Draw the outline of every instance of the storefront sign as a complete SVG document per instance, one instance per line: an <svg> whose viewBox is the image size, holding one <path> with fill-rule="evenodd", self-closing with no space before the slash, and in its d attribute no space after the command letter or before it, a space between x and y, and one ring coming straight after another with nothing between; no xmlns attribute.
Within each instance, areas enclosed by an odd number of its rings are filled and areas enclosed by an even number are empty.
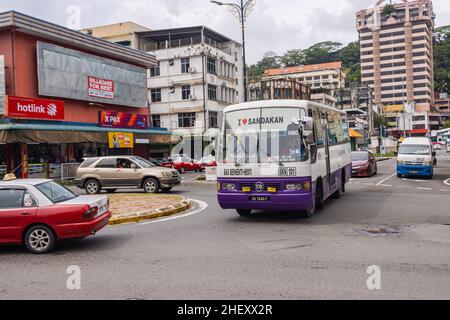
<svg viewBox="0 0 450 320"><path fill-rule="evenodd" d="M133 133L113 132L109 132L108 134L109 148L112 149L129 148L133 148L134 146L134 137Z"/></svg>
<svg viewBox="0 0 450 320"><path fill-rule="evenodd" d="M28 98L8 96L6 110L5 114L7 117L20 118L40 119L51 120L64 120L64 101L42 99Z"/></svg>
<svg viewBox="0 0 450 320"><path fill-rule="evenodd" d="M99 123L101 127L118 128L126 128L143 129L147 129L147 116L142 114L128 113L120 112L104 111L99 113Z"/></svg>
<svg viewBox="0 0 450 320"><path fill-rule="evenodd" d="M92 97L102 98L107 99L114 99L114 81L105 79L102 79L94 77L89 76L88 79L88 95Z"/></svg>

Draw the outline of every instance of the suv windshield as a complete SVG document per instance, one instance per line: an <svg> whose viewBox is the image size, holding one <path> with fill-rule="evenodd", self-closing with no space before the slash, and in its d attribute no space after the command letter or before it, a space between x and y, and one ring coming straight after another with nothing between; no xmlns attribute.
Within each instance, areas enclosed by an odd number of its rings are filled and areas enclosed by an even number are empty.
<svg viewBox="0 0 450 320"><path fill-rule="evenodd" d="M54 203L60 203L66 201L71 200L79 196L75 194L75 193L53 181L50 181L34 186L50 200Z"/></svg>
<svg viewBox="0 0 450 320"><path fill-rule="evenodd" d="M431 153L430 146L426 145L402 145L401 144L399 153L401 154L408 155L428 155Z"/></svg>
<svg viewBox="0 0 450 320"><path fill-rule="evenodd" d="M155 167L155 165L148 161L142 158L138 157L134 157L130 159L132 160L137 163L137 164L143 168L148 168Z"/></svg>

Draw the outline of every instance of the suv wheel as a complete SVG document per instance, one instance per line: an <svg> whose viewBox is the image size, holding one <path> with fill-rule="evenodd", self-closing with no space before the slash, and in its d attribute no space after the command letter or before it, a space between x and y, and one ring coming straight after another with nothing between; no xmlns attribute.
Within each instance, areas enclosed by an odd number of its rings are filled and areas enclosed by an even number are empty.
<svg viewBox="0 0 450 320"><path fill-rule="evenodd" d="M37 225L30 228L26 233L24 240L26 246L28 250L34 254L45 254L50 252L54 247L56 243L56 238L53 232L49 227L42 225Z"/></svg>
<svg viewBox="0 0 450 320"><path fill-rule="evenodd" d="M86 193L91 194L99 194L101 191L101 186L99 182L96 180L94 179L90 179L86 181L85 185L85 189Z"/></svg>
<svg viewBox="0 0 450 320"><path fill-rule="evenodd" d="M143 188L146 193L156 193L159 191L160 187L159 181L153 178L149 178L145 180L143 184Z"/></svg>

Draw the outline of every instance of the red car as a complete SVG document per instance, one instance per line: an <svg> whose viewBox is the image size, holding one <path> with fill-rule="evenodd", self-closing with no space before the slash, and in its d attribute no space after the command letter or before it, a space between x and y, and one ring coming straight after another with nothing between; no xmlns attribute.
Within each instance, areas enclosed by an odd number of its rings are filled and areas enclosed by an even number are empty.
<svg viewBox="0 0 450 320"><path fill-rule="evenodd" d="M0 181L0 244L25 244L28 250L35 254L44 254L53 250L57 240L73 238L83 238L93 235L107 225L111 217L108 198L104 196L78 196L71 191L51 180L45 179L22 179L9 181Z"/></svg>
<svg viewBox="0 0 450 320"><path fill-rule="evenodd" d="M174 169L178 170L179 173L184 173L190 171L196 171L200 172L203 168L195 161L188 157L178 157L163 163L162 166L165 167Z"/></svg>
<svg viewBox="0 0 450 320"><path fill-rule="evenodd" d="M352 153L352 177L369 177L377 174L377 165L376 160L372 153L368 151L356 151Z"/></svg>
<svg viewBox="0 0 450 320"><path fill-rule="evenodd" d="M202 158L196 163L200 165L202 170L204 170L208 167L216 167L217 165L217 164L216 160L214 156L207 156Z"/></svg>

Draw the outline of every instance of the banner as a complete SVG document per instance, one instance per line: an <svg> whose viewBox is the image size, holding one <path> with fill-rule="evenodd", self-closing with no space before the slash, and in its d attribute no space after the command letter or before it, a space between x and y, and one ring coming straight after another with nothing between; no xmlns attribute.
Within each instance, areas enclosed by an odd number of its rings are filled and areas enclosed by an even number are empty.
<svg viewBox="0 0 450 320"><path fill-rule="evenodd" d="M124 128L143 129L147 129L148 125L147 116L143 114L127 113L123 112L103 111L99 113L99 124L101 127L116 128Z"/></svg>
<svg viewBox="0 0 450 320"><path fill-rule="evenodd" d="M39 119L46 120L64 120L65 118L64 101L30 98L16 97L12 96L8 96L5 117L20 118Z"/></svg>
<svg viewBox="0 0 450 320"><path fill-rule="evenodd" d="M102 79L94 77L89 76L88 79L88 95L92 97L102 98L107 99L114 99L114 81L105 79Z"/></svg>
<svg viewBox="0 0 450 320"><path fill-rule="evenodd" d="M134 137L133 133L113 132L108 132L108 136L109 146L110 149L131 148L135 147L134 146Z"/></svg>

